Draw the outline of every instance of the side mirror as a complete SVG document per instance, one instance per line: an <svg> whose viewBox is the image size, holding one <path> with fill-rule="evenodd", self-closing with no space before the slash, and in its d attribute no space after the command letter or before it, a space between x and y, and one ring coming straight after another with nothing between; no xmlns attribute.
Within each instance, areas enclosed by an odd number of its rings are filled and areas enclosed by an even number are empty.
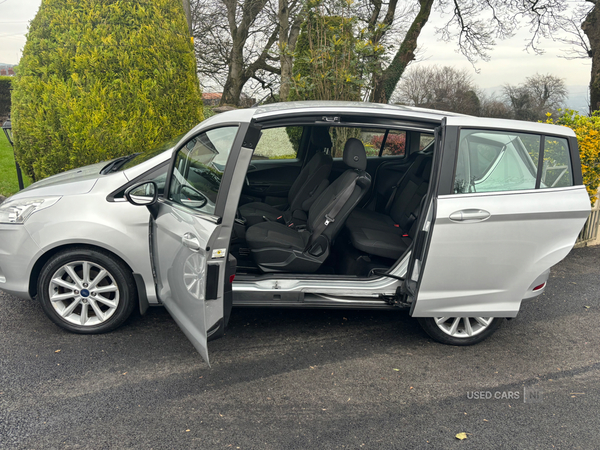
<svg viewBox="0 0 600 450"><path fill-rule="evenodd" d="M196 209L204 207L208 202L208 200L206 196L197 190L190 186L187 185L182 187L180 191L181 197L180 201L184 205Z"/></svg>
<svg viewBox="0 0 600 450"><path fill-rule="evenodd" d="M156 183L153 181L146 181L139 183L132 186L127 189L124 194L127 200L132 204L138 206L148 206L156 203L158 196L158 191Z"/></svg>

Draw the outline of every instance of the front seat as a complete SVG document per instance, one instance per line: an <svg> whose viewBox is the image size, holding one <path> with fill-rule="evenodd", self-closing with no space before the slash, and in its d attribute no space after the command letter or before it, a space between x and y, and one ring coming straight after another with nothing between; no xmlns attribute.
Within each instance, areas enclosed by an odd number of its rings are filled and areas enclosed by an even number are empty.
<svg viewBox="0 0 600 450"><path fill-rule="evenodd" d="M246 239L252 255L259 268L265 272L283 272L314 273L328 257L332 241L341 229L348 216L368 191L371 183L370 175L366 171L366 155L364 146L360 140L351 137L344 145L343 161L349 168L327 188L310 207L306 227L293 228L277 222L263 222L252 226L247 230Z"/></svg>
<svg viewBox="0 0 600 450"><path fill-rule="evenodd" d="M288 197L288 208L283 210L261 202L254 202L243 205L239 208L240 215L244 218L248 227L266 220L276 221L281 216L285 223L293 222L295 218L305 221L307 212L313 203L325 189L328 184L328 179L332 165L332 157L321 150L332 148L331 138L327 127L313 127L310 138L312 147L317 149L315 154L301 171L289 190Z"/></svg>

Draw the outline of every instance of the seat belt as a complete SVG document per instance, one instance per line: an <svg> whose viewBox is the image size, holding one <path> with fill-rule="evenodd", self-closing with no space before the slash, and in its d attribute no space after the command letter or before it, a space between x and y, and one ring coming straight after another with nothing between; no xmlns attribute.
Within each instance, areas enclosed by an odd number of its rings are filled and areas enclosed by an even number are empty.
<svg viewBox="0 0 600 450"><path fill-rule="evenodd" d="M385 214L389 214L390 211L397 192L400 185L404 180L406 176L411 169L413 165L416 161L411 164L407 170L402 176L398 182L393 186L391 195L390 196L387 202L384 210Z"/></svg>
<svg viewBox="0 0 600 450"><path fill-rule="evenodd" d="M400 185L404 180L406 176L417 162L416 159L409 167L397 183L392 189L392 193L386 204L385 209L385 213L389 215L394 200ZM420 163L419 167L416 174L418 176L422 176L427 159L423 158Z"/></svg>
<svg viewBox="0 0 600 450"><path fill-rule="evenodd" d="M352 194L356 185L357 179L356 177L351 184L337 197L334 199L334 203L329 213L325 214L325 220L319 223L311 235L304 251L307 252L316 240L325 230L329 224L335 222L336 217L348 200Z"/></svg>

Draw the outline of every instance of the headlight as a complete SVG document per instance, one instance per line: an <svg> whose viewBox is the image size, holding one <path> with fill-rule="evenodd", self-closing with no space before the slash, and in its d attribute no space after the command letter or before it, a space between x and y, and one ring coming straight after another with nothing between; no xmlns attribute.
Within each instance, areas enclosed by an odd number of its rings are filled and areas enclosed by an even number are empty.
<svg viewBox="0 0 600 450"><path fill-rule="evenodd" d="M8 200L0 204L0 223L7 224L22 224L29 216L35 212L53 205L62 197L57 196L55 197L36 198L13 200Z"/></svg>

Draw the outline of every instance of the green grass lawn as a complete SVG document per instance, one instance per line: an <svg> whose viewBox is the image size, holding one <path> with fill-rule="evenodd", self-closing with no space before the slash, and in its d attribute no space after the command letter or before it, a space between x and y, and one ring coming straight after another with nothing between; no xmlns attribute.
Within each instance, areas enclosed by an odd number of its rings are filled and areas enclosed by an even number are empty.
<svg viewBox="0 0 600 450"><path fill-rule="evenodd" d="M19 190L14 157L13 150L6 137L4 132L0 132L0 195L7 197L14 194ZM26 187L30 184L30 180L23 174L23 180Z"/></svg>

